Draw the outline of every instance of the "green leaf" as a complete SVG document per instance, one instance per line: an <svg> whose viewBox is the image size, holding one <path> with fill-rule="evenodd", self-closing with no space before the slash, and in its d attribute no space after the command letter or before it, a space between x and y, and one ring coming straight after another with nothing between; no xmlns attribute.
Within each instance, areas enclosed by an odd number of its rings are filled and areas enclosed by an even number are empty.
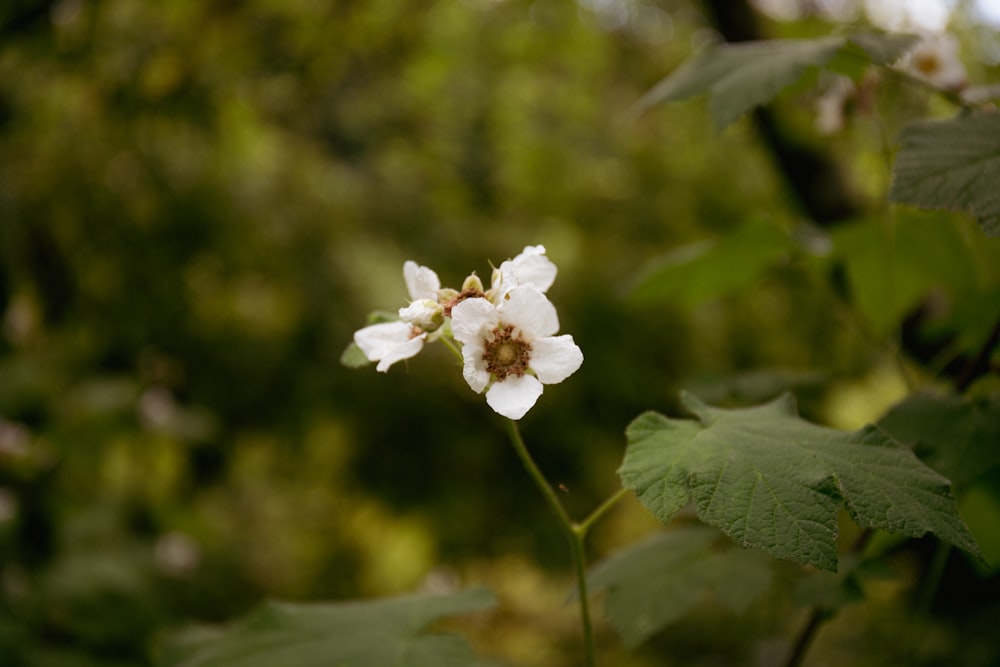
<svg viewBox="0 0 1000 667"><path fill-rule="evenodd" d="M788 234L772 224L758 221L747 224L720 238L682 246L652 262L643 272L632 294L639 300L666 298L677 301L688 307L694 306L738 289L742 289L780 258L785 257L793 244Z"/></svg>
<svg viewBox="0 0 1000 667"><path fill-rule="evenodd" d="M771 566L760 554L734 549L718 549L718 532L703 526L686 526L661 533L617 553L593 567L587 578L592 592L606 591L604 608L609 620L628 648L632 648L687 613L690 609L710 596L734 612L741 613L771 585Z"/></svg>
<svg viewBox="0 0 1000 667"><path fill-rule="evenodd" d="M798 606L818 608L829 614L844 607L865 600L865 582L871 580L891 581L899 577L887 561L878 555L862 558L855 554L847 554L841 562L838 573L809 569L803 571L803 577L796 582L792 591L792 599Z"/></svg>
<svg viewBox="0 0 1000 667"><path fill-rule="evenodd" d="M888 65L894 63L919 41L919 36L907 34L896 34L873 32L857 32L848 35L848 40L862 50L872 63L880 65Z"/></svg>
<svg viewBox="0 0 1000 667"><path fill-rule="evenodd" d="M840 225L831 232L836 255L845 267L850 284L852 300L880 334L895 328L903 317L918 305L932 287L941 286L955 292L978 288L974 260L955 226L948 220L926 215L902 215L891 239L886 233L883 226L872 220L860 220Z"/></svg>
<svg viewBox="0 0 1000 667"><path fill-rule="evenodd" d="M704 93L710 93L710 111L717 129L723 128L756 106L767 103L783 88L795 82L807 68L825 65L847 42L844 37L834 36L808 40L790 39L713 45L687 62L653 87L638 103L638 110L644 110L660 102L680 100Z"/></svg>
<svg viewBox="0 0 1000 667"><path fill-rule="evenodd" d="M879 422L879 426L898 440L913 447L916 453L937 470L949 478L956 487L965 486L1000 465L1000 396L967 399L953 394L920 393L911 396L891 409Z"/></svg>
<svg viewBox="0 0 1000 667"><path fill-rule="evenodd" d="M313 604L265 603L218 636L200 640L193 645L172 651L163 667L329 667L333 665L349 665L353 667L471 667L477 663L471 649L464 640L454 635L430 634L423 632L429 624L444 617L480 610L494 604L493 594L484 589L471 589L449 596L414 595L371 601Z"/></svg>
<svg viewBox="0 0 1000 667"><path fill-rule="evenodd" d="M894 201L926 208L968 211L977 217L984 233L989 236L1000 236L1000 113L984 113L975 115L962 115L946 121L926 121L912 124L904 128L900 136L901 149L895 162L890 198Z"/></svg>
<svg viewBox="0 0 1000 667"><path fill-rule="evenodd" d="M627 450L619 473L625 487L635 490L640 501L665 524L691 499L702 521L718 528L744 546L758 548L772 556L835 571L837 565L837 512L844 505L858 525L916 537L929 532L981 558L977 544L958 514L947 480L919 461L911 452L873 425L852 433L815 425L797 417L793 398L789 395L757 407L730 410L710 407L685 392L681 400L696 419L674 419L649 411L636 419L627 427Z"/></svg>
<svg viewBox="0 0 1000 667"><path fill-rule="evenodd" d="M361 368L372 363L366 356L357 344L352 341L346 347L342 353L340 358L340 362L343 366L354 369Z"/></svg>

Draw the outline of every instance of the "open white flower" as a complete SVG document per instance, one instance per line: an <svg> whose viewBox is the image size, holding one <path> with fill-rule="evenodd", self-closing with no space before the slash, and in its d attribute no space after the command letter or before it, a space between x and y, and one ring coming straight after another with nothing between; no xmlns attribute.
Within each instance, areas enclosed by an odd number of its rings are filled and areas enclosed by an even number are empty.
<svg viewBox="0 0 1000 667"><path fill-rule="evenodd" d="M543 385L558 383L570 376L579 368L583 360L582 352L570 335L555 336L560 326L555 308L535 284L513 286L498 307L485 298L466 299L452 309L452 329L455 339L461 342L464 362L463 375L470 387L479 394L486 390L486 400L490 407L500 414L514 420L520 419L535 403L543 391Z"/></svg>
<svg viewBox="0 0 1000 667"><path fill-rule="evenodd" d="M545 248L541 245L535 246L526 246L522 252L512 259L504 261L499 268L493 270L491 282L491 292L494 302L498 303L516 286L529 284L533 285L541 292L546 292L553 283L557 273L557 267L545 254Z"/></svg>
<svg viewBox="0 0 1000 667"><path fill-rule="evenodd" d="M900 61L898 66L908 73L942 89L957 91L963 89L967 84L967 73L958 53L959 45L954 36L946 33L931 33L924 36Z"/></svg>
<svg viewBox="0 0 1000 667"><path fill-rule="evenodd" d="M430 332L439 328L444 321L443 310L437 298L441 282L434 270L407 260L402 268L411 303L398 311L399 321L378 323L363 328L354 333L354 341L370 361L377 362L377 371L386 372L395 362L413 357L420 352Z"/></svg>

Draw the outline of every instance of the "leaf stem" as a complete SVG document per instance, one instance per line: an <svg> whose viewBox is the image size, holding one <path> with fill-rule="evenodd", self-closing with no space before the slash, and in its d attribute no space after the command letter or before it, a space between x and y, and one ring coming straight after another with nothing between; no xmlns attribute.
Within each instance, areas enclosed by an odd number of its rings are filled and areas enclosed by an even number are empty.
<svg viewBox="0 0 1000 667"><path fill-rule="evenodd" d="M577 528L583 533L581 535L585 537L590 528L622 499L629 493L629 489L623 488L606 500L581 522L577 523Z"/></svg>
<svg viewBox="0 0 1000 667"><path fill-rule="evenodd" d="M570 542L571 552L573 558L579 596L581 621L584 639L585 661L586 667L596 667L593 634L590 615L586 578L586 568L584 548L584 540L591 523L608 509L610 501L605 503L582 524L577 524L573 522L554 491L529 453L515 421L507 418L506 423L507 431L516 452L535 483L556 515Z"/></svg>
<svg viewBox="0 0 1000 667"><path fill-rule="evenodd" d="M834 615L834 611L822 605L816 605L811 608L807 623L799 633L794 645L793 649L783 667L799 667L823 623ZM864 552L875 531L871 528L864 528L850 547L850 553L860 555Z"/></svg>

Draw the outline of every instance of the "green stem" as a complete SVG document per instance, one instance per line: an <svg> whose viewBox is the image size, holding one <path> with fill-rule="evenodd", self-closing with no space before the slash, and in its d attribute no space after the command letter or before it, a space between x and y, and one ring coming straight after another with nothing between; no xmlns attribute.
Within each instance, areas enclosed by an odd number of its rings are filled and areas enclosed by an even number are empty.
<svg viewBox="0 0 1000 667"><path fill-rule="evenodd" d="M585 537L590 528L623 498L629 493L629 489L623 488L614 495L606 500L585 519L576 526L580 530L583 536Z"/></svg>
<svg viewBox="0 0 1000 667"><path fill-rule="evenodd" d="M585 665L591 667L596 666L593 634L590 616L586 579L586 568L584 548L584 540L590 523L576 524L572 521L555 492L542 473L528 451L515 421L508 419L506 423L508 434L516 451L536 485L541 491L558 518L570 542L572 556L574 561L580 604L581 621L584 639ZM602 510L606 503L594 513L600 516L606 509Z"/></svg>
<svg viewBox="0 0 1000 667"><path fill-rule="evenodd" d="M460 364L464 364L464 358L462 353L451 338L447 335L443 335L439 340L450 350L455 354Z"/></svg>

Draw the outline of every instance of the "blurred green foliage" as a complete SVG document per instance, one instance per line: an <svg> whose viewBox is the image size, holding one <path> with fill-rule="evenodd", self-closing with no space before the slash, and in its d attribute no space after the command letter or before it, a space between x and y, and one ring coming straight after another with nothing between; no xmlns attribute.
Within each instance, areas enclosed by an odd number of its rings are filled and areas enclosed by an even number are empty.
<svg viewBox="0 0 1000 667"><path fill-rule="evenodd" d="M565 546L506 442L497 417L465 385L446 351L435 348L384 375L341 367L340 354L369 311L403 306L402 261L431 265L450 284L541 242L561 270L550 295L587 359L577 375L547 393L522 424L539 463L579 516L616 489L626 424L644 409L676 410L677 388L694 386L705 400L748 404L795 387L804 416L824 419L832 391L887 405L844 382L886 368L887 350L873 337L916 311L931 286L996 306L999 248L964 217L932 216L949 241L939 281L909 263L897 264L902 298L886 309L877 290L879 261L852 249L865 241L848 226L834 236L835 248L857 258L838 268L831 256L779 252L757 277L693 305L683 296L633 300L629 291L666 251L763 221L794 236L803 215L749 123L716 134L702 105L684 104L629 120L633 103L710 36L708 16L696 1L630 2L624 20L607 4L549 0L374 1L16 0L0 9L0 664L13 667L149 665L163 636L189 623L227 621L267 596L305 600L365 597L444 585L489 583L508 609L477 629L479 642L523 664L573 664L574 623L551 613L566 592ZM734 620L709 606L637 653L633 664L749 664L758 638L790 633L790 602L779 594L720 635ZM860 646L899 645L910 571L926 559L926 544L904 553L902 583L840 629ZM982 308L935 314L916 341L939 351L940 336L959 336L937 361L941 368L981 345L989 326ZM982 595L961 610L966 623L939 622L933 648L988 652L987 640L966 641L996 601ZM864 183L885 182L876 138L864 127L836 144ZM596 531L594 551L602 554L652 528L632 506ZM941 243L919 221L903 239L920 253ZM792 101L787 126L809 133L809 111ZM843 309L845 285L861 291L861 321ZM994 511L996 485L978 488L984 513ZM956 585L988 590L959 564ZM899 115L927 110L902 93ZM601 643L620 660L612 635L602 631ZM809 21L774 31L816 31ZM818 647L843 658L842 646ZM868 651L873 665L889 654Z"/></svg>

